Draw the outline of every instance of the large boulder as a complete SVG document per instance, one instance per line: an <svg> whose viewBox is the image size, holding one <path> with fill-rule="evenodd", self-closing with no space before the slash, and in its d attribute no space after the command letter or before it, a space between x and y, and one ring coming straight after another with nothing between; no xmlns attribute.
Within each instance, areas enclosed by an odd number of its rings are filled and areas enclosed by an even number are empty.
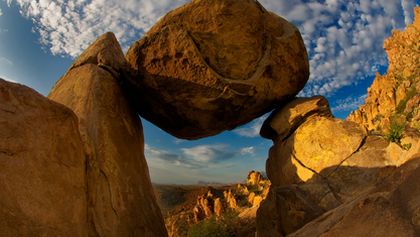
<svg viewBox="0 0 420 237"><path fill-rule="evenodd" d="M295 96L304 87L309 75L309 68L307 55L302 38L297 28L282 18L264 9L256 0L202 0L191 2L167 14L141 39L131 46L126 56L135 75L129 79L127 88L136 104L140 115L171 134L180 138L193 139L209 136L245 123L274 108L280 106Z"/></svg>
<svg viewBox="0 0 420 237"><path fill-rule="evenodd" d="M349 210L357 204L363 205L363 201L382 194L378 187L382 187L383 182L393 180L386 178L396 172L405 172L403 168L396 168L420 157L419 148L420 140L419 133L415 130L405 136L402 140L411 146L403 146L388 141L383 136L368 134L358 124L333 118L326 103L317 103L324 100L321 96L313 98L298 99L281 109L273 112L262 127L261 134L268 134L274 143L270 151L266 166L267 175L272 183L267 199L262 203L257 214L257 228L258 236L285 236L305 228L312 221L330 210ZM402 228L402 233L413 233L413 228L399 225L402 220L397 218L384 223ZM400 202L390 205L386 205L383 213L387 214L404 208ZM330 223L325 221L325 228L315 234L310 231L304 232L308 236L319 236L329 231L327 227ZM343 215L347 215L344 211L340 211L330 222L337 222ZM332 232L331 236L348 236L349 232ZM390 193L400 184L396 183L393 187L387 187ZM375 218L372 211L364 221ZM357 229L358 236L363 236L363 229ZM353 222L349 222L345 228L349 228ZM312 228L317 228L315 223ZM324 219L318 221L324 223ZM409 198L415 199L413 195Z"/></svg>
<svg viewBox="0 0 420 237"><path fill-rule="evenodd" d="M74 113L69 109L46 98L28 87L0 80L0 204L0 236L20 236L24 237L41 236L88 236L88 227L86 213L87 206L85 165L86 157L83 144L78 129L78 120Z"/></svg>
<svg viewBox="0 0 420 237"><path fill-rule="evenodd" d="M140 120L123 93L118 83L124 75L126 65L122 51L115 37L111 32L102 36L85 51L76 61L69 71L58 81L50 93L49 98L67 106L75 112L79 119L79 129L85 143L88 155L87 172L88 217L91 224L91 236L111 236L167 236L162 216L156 201L149 176L148 168L144 155L144 143L142 126Z"/></svg>

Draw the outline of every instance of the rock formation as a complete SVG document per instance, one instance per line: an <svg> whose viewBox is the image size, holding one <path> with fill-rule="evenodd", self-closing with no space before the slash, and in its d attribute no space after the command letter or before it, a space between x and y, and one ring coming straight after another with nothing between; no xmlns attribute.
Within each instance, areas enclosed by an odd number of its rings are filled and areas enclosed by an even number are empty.
<svg viewBox="0 0 420 237"><path fill-rule="evenodd" d="M167 14L141 39L132 45L126 56L136 75L128 79L128 90L132 98L136 103L140 115L176 137L187 139L194 139L214 135L222 131L235 128L288 101L302 89L308 79L309 69L306 51L299 30L282 18L264 9L256 0L204 0L193 1Z"/></svg>
<svg viewBox="0 0 420 237"><path fill-rule="evenodd" d="M388 56L389 66L386 75L381 75L377 74L375 79L368 91L368 96L364 104L360 108L349 115L348 120L356 122L367 128L370 131L376 131L382 133L390 133L390 130L401 129L407 126L420 130L420 63L419 59L420 35L420 9L418 6L415 10L415 20L413 24L406 27L405 31L402 32L397 30L393 32L391 37L384 42L384 47Z"/></svg>
<svg viewBox="0 0 420 237"><path fill-rule="evenodd" d="M320 96L311 98L297 99L284 107L274 112L265 122L260 133L269 137L275 142L270 151L266 166L267 175L272 183L267 199L262 203L257 215L257 226L258 236L283 236L293 233L331 209L354 205L355 200L366 198L367 192L375 193L374 190L384 182L384 178L391 172L399 172L405 168L395 168L415 158L420 158L420 134L414 131L411 137L412 147L407 150L395 143L391 143L382 136L374 135L368 135L360 125L352 122L339 120L332 117L326 100ZM277 126L288 120L287 126ZM348 236L335 234L330 236ZM332 222L338 220L333 218ZM407 226L407 231L411 231Z"/></svg>
<svg viewBox="0 0 420 237"><path fill-rule="evenodd" d="M87 206L85 165L86 157L81 137L78 131L78 120L74 113L69 109L44 97L30 88L0 79L0 194L0 236L20 236L24 237L41 236L88 236L88 223L86 217Z"/></svg>
<svg viewBox="0 0 420 237"><path fill-rule="evenodd" d="M353 188L366 189L362 195L354 195L352 199L344 203L309 223L299 230L288 236L299 237L326 236L326 237L341 236L370 236L374 237L387 236L404 236L411 237L420 236L420 183L418 179L420 176L420 158L405 163L401 168L389 168L361 170L362 169L346 170L347 176L352 172L362 173L367 174L377 172L376 176L379 178L373 185L366 185L366 183L359 183L366 177L352 177L352 181L357 181ZM350 183L344 182L342 188Z"/></svg>
<svg viewBox="0 0 420 237"><path fill-rule="evenodd" d="M250 171L244 183L230 186L212 187L208 187L203 191L203 187L199 186L194 189L189 188L189 193L186 193L182 199L191 199L193 193L197 195L195 199L191 201L186 201L181 203L173 209L169 210L167 215L165 215L165 221L167 230L170 237L180 237L187 236L189 229L194 225L210 220L223 225L226 217L230 220L235 219L234 224L238 226L234 227L236 236L254 236L255 232L255 223L256 211L263 200L267 197L270 186L270 182L262 176L260 172ZM164 200L160 200L160 206L167 206L161 202ZM248 189L253 191L248 193ZM166 186L159 189L165 189Z"/></svg>
<svg viewBox="0 0 420 237"><path fill-rule="evenodd" d="M83 139L87 155L87 182L88 216L90 225L91 236L166 236L163 218L157 205L151 184L148 170L144 155L144 143L141 122L120 88L118 82L122 81L127 65L119 44L112 33L108 33L102 36L85 51L75 62L68 71L56 84L49 95L50 99L63 104L73 110L79 119L79 129Z"/></svg>

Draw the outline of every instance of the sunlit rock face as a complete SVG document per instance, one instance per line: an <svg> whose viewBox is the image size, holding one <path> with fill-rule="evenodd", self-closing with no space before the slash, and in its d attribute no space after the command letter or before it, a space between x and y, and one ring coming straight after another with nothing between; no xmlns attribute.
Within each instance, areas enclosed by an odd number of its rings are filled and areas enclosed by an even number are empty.
<svg viewBox="0 0 420 237"><path fill-rule="evenodd" d="M88 224L86 214L87 207L85 166L86 162L86 157L83 144L78 129L78 119L72 111L64 106L49 100L40 94L25 86L5 81L0 78L0 202L0 236L20 236L24 237L41 236L88 236Z"/></svg>
<svg viewBox="0 0 420 237"><path fill-rule="evenodd" d="M193 139L214 135L250 121L276 106L280 106L292 98L304 87L309 75L309 68L307 54L299 31L287 21L263 8L256 0L201 0L191 2L167 14L141 39L133 44L126 55L128 61L134 72L128 83L130 95L136 102L138 112L145 118L171 134L180 138Z"/></svg>
<svg viewBox="0 0 420 237"><path fill-rule="evenodd" d="M418 149L420 142L420 134L414 131L406 136L412 146L408 149L386 140L384 136L369 135L364 128L356 123L333 118L330 112L327 101L321 96L311 98L299 98L285 106L273 112L265 122L261 130L261 134L272 139L274 144L270 151L266 166L266 172L272 184L269 194L259 209L257 215L257 228L258 236L284 236L296 232L297 237L302 230L302 236L313 236L309 233L316 230L307 228L311 224L313 229L317 224L334 226L335 232L323 227L316 236L323 234L327 236L345 236L349 233L344 229L349 226L341 226L337 218L350 218L348 211L365 215L362 219L346 222L346 225L355 225L354 233L366 233L376 229L363 224L368 220L386 223L401 228L403 233L415 233L417 227L405 226L405 218L414 218L417 206L410 208L410 212L404 217L397 216L398 210L406 208L404 203L390 197L396 194L401 187L406 185L418 171L420 154ZM374 214L380 207L384 207L383 213L387 213L394 218L389 220L377 219ZM366 203L366 214L356 206L372 201L371 205ZM418 202L413 193L408 196L411 201ZM381 186L385 181L393 184L388 186ZM326 222L321 216L331 215ZM402 172L408 172L402 177L397 176ZM333 214L323 214L334 209Z"/></svg>
<svg viewBox="0 0 420 237"><path fill-rule="evenodd" d="M112 237L117 236L167 236L162 216L154 195L144 154L144 143L142 125L137 113L133 110L121 89L119 83L127 68L127 64L118 42L112 33L108 33L102 36L85 51L75 62L68 71L56 84L49 94L49 98L65 105L74 111L80 121L79 129L84 142L87 155L87 165L86 169L87 187L86 193L88 202L87 215L90 226L90 236Z"/></svg>

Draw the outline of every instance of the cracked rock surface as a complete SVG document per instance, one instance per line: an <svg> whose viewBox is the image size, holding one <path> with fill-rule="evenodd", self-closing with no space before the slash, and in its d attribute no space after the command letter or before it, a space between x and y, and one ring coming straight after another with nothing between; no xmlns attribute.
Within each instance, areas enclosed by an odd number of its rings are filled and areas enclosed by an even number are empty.
<svg viewBox="0 0 420 237"><path fill-rule="evenodd" d="M318 97L297 99L271 115L264 124L261 130L262 135L268 136L275 142L270 151L266 166L267 175L272 184L268 197L262 204L257 215L257 231L259 236L283 236L293 233L320 216L329 211L337 208L338 212L333 215L348 216L353 211L358 214L357 205L373 199L373 205L366 205L375 210L383 204L380 200L386 200L384 213L391 215L394 220L386 220L397 227L404 229L401 236L415 236L409 234L418 233L418 227L407 225L405 218L418 218L414 215L420 206L420 199L411 194L407 198L416 203L409 207L413 213L401 218L397 214L399 209L404 209L403 204L392 198L399 186L406 182L403 178L397 179L393 186L381 186L383 182L393 182L386 178L408 170L404 177L409 178L412 172L418 172L417 168L420 164L418 149L419 133L412 132L413 149L407 150L396 144L388 141L382 136L370 135L358 124L333 118L330 113L327 103L323 103L324 98ZM319 236L325 232L315 235L307 229L300 236ZM330 236L350 236L334 231ZM339 220L329 217L328 221L338 225ZM409 168L397 167L410 162ZM321 218L318 223L326 224ZM289 126L279 126L288 122ZM329 232L326 226L322 231ZM379 193L383 191L388 194Z"/></svg>
<svg viewBox="0 0 420 237"><path fill-rule="evenodd" d="M126 57L135 75L128 80L128 87L132 98L137 101L138 112L143 117L175 136L186 139L195 139L212 135L234 128L262 115L275 107L286 103L302 89L309 77L309 67L306 50L298 29L282 18L264 9L256 0L202 0L191 2L167 14L141 39L131 46Z"/></svg>

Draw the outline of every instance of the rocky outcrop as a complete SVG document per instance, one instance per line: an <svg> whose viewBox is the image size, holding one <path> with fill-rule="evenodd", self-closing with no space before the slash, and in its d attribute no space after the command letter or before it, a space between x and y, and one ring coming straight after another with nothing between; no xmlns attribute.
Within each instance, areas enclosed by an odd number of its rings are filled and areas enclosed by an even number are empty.
<svg viewBox="0 0 420 237"><path fill-rule="evenodd" d="M129 87L133 101L137 100L138 113L145 118L171 134L180 138L193 139L214 135L225 130L232 129L261 115L269 110L286 102L300 91L308 79L309 69L306 51L299 30L284 19L264 9L257 1L251 0L205 0L201 1L193 1L167 14L140 40L132 45L126 56L136 76L129 78Z"/></svg>
<svg viewBox="0 0 420 237"><path fill-rule="evenodd" d="M264 180L264 179L260 172L252 171L250 172L249 172L247 176L246 185L251 186L256 186L260 184L260 182Z"/></svg>
<svg viewBox="0 0 420 237"><path fill-rule="evenodd" d="M64 106L49 100L33 90L25 86L0 80L0 194L0 236L21 236L25 237L40 236L88 236L88 227L86 213L87 206L85 165L86 157L82 140L78 131L78 120L74 113Z"/></svg>
<svg viewBox="0 0 420 237"><path fill-rule="evenodd" d="M389 66L386 75L381 75L377 74L375 79L368 91L368 96L364 104L357 110L351 113L347 119L359 123L370 131L374 131L387 134L394 133L396 129L403 130L406 126L420 130L420 67L419 54L418 50L420 46L420 10L420 6L415 9L415 20L413 24L406 27L405 31L402 32L397 30L393 32L391 37L384 42L384 47L388 56Z"/></svg>
<svg viewBox="0 0 420 237"><path fill-rule="evenodd" d="M415 148L407 150L395 143L391 143L382 136L374 135L368 135L358 124L333 118L329 112L328 104L316 102L326 100L318 97L303 99L298 99L282 109L274 112L263 125L262 132L267 130L275 145L270 150L269 157L266 164L267 175L272 183L267 199L262 203L257 214L257 228L258 236L282 236L289 235L328 211L350 205L355 199L368 197L366 195L382 183L389 172L397 170L397 167L415 158L420 158L418 147L420 143L419 134L414 130L410 140ZM285 119L293 117L295 108L309 108L303 110L299 119ZM285 128L277 125L282 121L293 121ZM311 235L307 236L318 236L322 235Z"/></svg>
<svg viewBox="0 0 420 237"><path fill-rule="evenodd" d="M378 177L383 176L370 189L362 195L357 196L353 199L324 214L289 236L300 237L325 236L371 236L375 237L384 236L404 236L411 237L420 236L420 182L417 181L420 176L420 159L416 159L408 162L396 170L394 167L391 172L385 168L378 171ZM373 169L363 170L363 173L375 172Z"/></svg>
<svg viewBox="0 0 420 237"><path fill-rule="evenodd" d="M49 98L65 105L73 110L79 119L79 129L84 142L87 155L87 183L88 215L90 226L90 236L167 236L162 216L156 202L150 180L147 166L144 155L144 143L141 122L120 88L118 82L123 80L123 72L128 70L120 46L112 33L108 33L102 36L85 51L75 62L70 69L57 83L49 94Z"/></svg>
<svg viewBox="0 0 420 237"><path fill-rule="evenodd" d="M273 140L278 138L282 140L287 138L308 118L312 116L316 116L323 115L323 117L333 117L329 108L328 101L324 97L320 96L310 98L297 98L274 112L265 120L260 133L262 137Z"/></svg>
<svg viewBox="0 0 420 237"><path fill-rule="evenodd" d="M172 186L172 189L189 189L189 192L185 193L183 199L189 199L193 196L194 200L181 202L179 205L169 210L165 217L165 221L169 236L176 237L187 236L190 228L194 225L199 225L203 222L209 221L216 224L225 225L226 220L234 221L234 233L230 234L237 236L254 236L255 232L255 221L256 211L263 200L267 197L270 187L270 182L262 176L260 172L254 171L250 171L244 183L231 186L209 187L203 190L203 187L191 188ZM164 205L160 201L160 205Z"/></svg>

